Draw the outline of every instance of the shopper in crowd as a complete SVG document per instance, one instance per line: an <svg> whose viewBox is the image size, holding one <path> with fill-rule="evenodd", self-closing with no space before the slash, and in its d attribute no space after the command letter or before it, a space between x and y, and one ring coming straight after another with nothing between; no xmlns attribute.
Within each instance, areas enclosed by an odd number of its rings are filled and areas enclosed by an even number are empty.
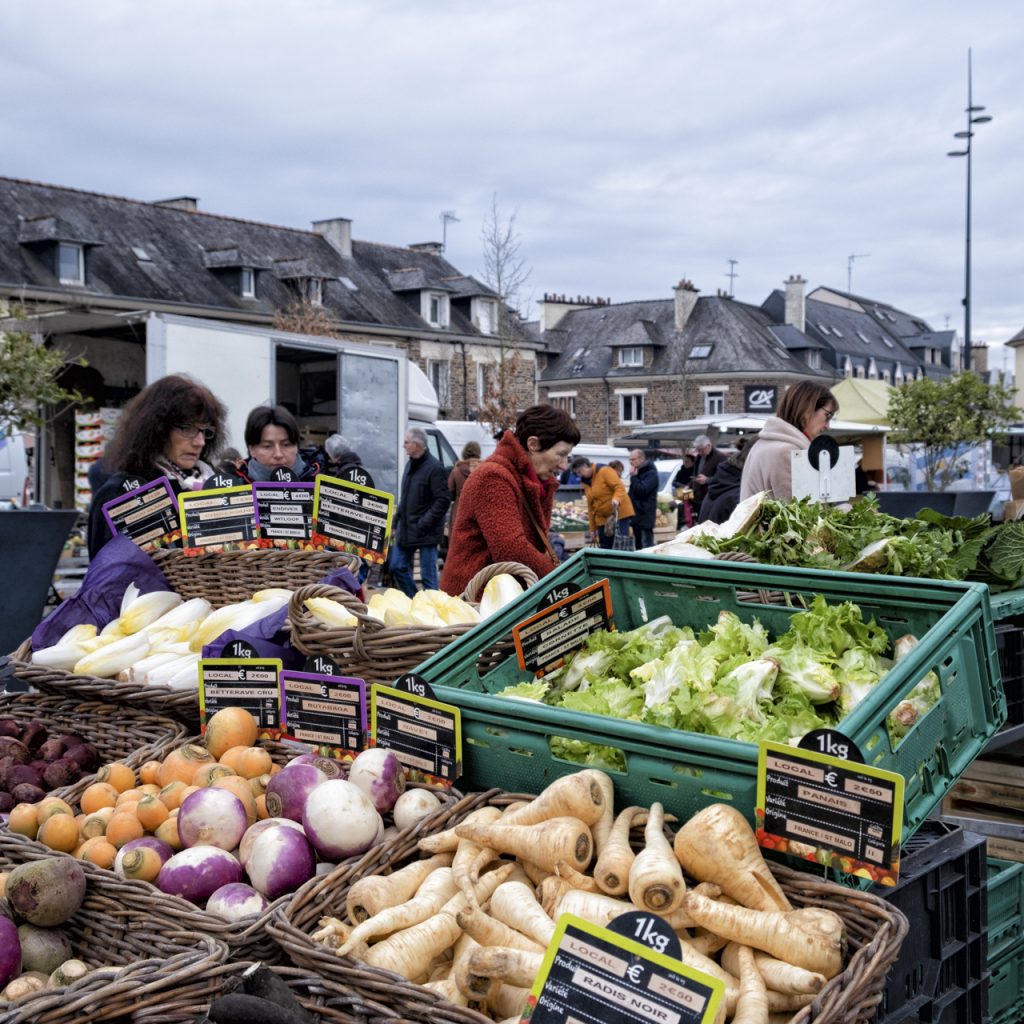
<svg viewBox="0 0 1024 1024"><path fill-rule="evenodd" d="M280 470L288 471L291 479L297 481L312 481L323 469L327 458L313 448L300 452L298 425L294 417L283 405L255 407L248 415L244 431L244 441L250 457L239 464L238 471L243 478L251 482L260 482L281 479Z"/></svg>
<svg viewBox="0 0 1024 1024"><path fill-rule="evenodd" d="M788 388L780 401L777 413L766 420L757 440L749 448L749 453L742 472L740 501L764 490L775 500L787 501L792 498L792 468L791 457L794 451L809 449L811 441L825 431L838 410L838 402L828 388L817 381L806 380Z"/></svg>
<svg viewBox="0 0 1024 1024"><path fill-rule="evenodd" d="M406 430L404 444L407 460L400 487L399 504L394 518L392 544L389 557L389 569L397 585L407 596L412 597L417 591L413 570L415 555L419 553L420 577L425 589L438 589L437 558L443 535L445 518L450 501L445 472L439 460L427 451L427 435L421 428L415 427Z"/></svg>
<svg viewBox="0 0 1024 1024"><path fill-rule="evenodd" d="M588 504L588 517L591 540L596 539L602 548L613 549L616 532L627 536L634 511L632 503L621 478L610 466L594 465L586 456L577 456L572 461L572 469L580 478ZM606 523L617 518L616 528L609 534L605 529Z"/></svg>
<svg viewBox="0 0 1024 1024"><path fill-rule="evenodd" d="M335 476L342 471L354 467L362 467L362 460L358 453L351 448L349 443L343 435L335 433L328 436L324 445L327 462L323 472L328 475Z"/></svg>
<svg viewBox="0 0 1024 1024"><path fill-rule="evenodd" d="M720 463L727 457L726 453L714 447L708 435L700 435L695 439L694 446L695 465L691 485L694 496L694 507L699 515L700 506L706 496L708 483Z"/></svg>
<svg viewBox="0 0 1024 1024"><path fill-rule="evenodd" d="M629 496L634 512L632 525L636 550L654 546L654 530L657 514L657 496L659 480L657 470L653 463L642 449L635 449L630 452L630 477Z"/></svg>
<svg viewBox="0 0 1024 1024"><path fill-rule="evenodd" d="M707 493L699 514L699 522L723 523L728 519L739 502L740 497L742 470L751 447L745 443L744 446L721 462L708 483Z"/></svg>
<svg viewBox="0 0 1024 1024"><path fill-rule="evenodd" d="M694 472L695 459L692 453L687 452L683 454L680 467L672 481L672 486L674 491L690 488Z"/></svg>
<svg viewBox="0 0 1024 1024"><path fill-rule="evenodd" d="M94 494L89 512L88 527L88 548L91 559L112 537L102 511L103 503L161 476L167 477L175 493L201 489L206 478L213 474L211 462L224 444L225 407L205 386L185 375L169 375L154 381L128 402L118 423L117 431L104 454L105 463L112 474Z"/></svg>
<svg viewBox="0 0 1024 1024"><path fill-rule="evenodd" d="M578 428L568 413L549 405L530 406L519 417L514 429L504 432L494 453L482 462L470 475L461 492L457 516L453 521L448 554L442 576L442 589L457 596L480 569L495 562L512 561L525 565L542 577L551 571L560 561L549 537L551 513L560 477L573 446L581 440Z"/></svg>
<svg viewBox="0 0 1024 1024"><path fill-rule="evenodd" d="M608 467L621 477L624 474L625 466L621 460L615 459L608 462Z"/></svg>
<svg viewBox="0 0 1024 1024"><path fill-rule="evenodd" d="M450 525L454 526L458 505L462 491L472 472L479 466L481 457L481 447L477 441L469 441L463 447L460 458L449 474L448 479L448 486L451 497L451 508L449 520Z"/></svg>

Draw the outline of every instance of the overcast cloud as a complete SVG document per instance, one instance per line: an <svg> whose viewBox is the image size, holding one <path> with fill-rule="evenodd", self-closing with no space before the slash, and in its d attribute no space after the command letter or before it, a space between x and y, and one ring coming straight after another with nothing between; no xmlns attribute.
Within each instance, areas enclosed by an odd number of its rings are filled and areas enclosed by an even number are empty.
<svg viewBox="0 0 1024 1024"><path fill-rule="evenodd" d="M974 47L974 101L995 117L974 136L973 340L1001 344L1024 326L1024 204L1021 199L1023 5L1018 0L902 2L891 0L799 0L779 3L702 0L508 0L504 3L412 0L0 0L0 174L149 200L191 194L210 212L300 227L320 218L350 216L355 238L397 244L441 239L440 211L455 210L460 222L448 226L448 256L461 270L481 275L481 226L494 193L505 216L515 212L533 300L546 291L627 300L670 296L673 283L688 276L705 295L727 287L728 259L738 259L735 296L758 304L792 272L817 285L846 288L848 255L855 254L852 290L962 330L966 162L945 158L965 120L967 46Z"/></svg>

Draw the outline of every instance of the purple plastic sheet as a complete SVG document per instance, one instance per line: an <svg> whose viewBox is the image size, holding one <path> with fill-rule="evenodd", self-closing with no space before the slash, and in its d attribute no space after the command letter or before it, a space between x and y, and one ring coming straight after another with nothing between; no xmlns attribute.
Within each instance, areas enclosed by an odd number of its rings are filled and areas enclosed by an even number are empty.
<svg viewBox="0 0 1024 1024"><path fill-rule="evenodd" d="M242 630L227 630L212 642L203 647L203 658L222 658L224 649L237 639L251 644L261 658L281 658L283 668L300 668L304 663L304 655L287 643L289 635L283 628L288 612L287 605L276 613L259 620Z"/></svg>
<svg viewBox="0 0 1024 1024"><path fill-rule="evenodd" d="M32 650L40 650L54 645L67 630L79 624L92 623L101 629L118 616L124 592L133 581L141 594L172 589L164 575L148 555L126 537L114 536L91 561L79 591L67 599L35 628L32 635Z"/></svg>

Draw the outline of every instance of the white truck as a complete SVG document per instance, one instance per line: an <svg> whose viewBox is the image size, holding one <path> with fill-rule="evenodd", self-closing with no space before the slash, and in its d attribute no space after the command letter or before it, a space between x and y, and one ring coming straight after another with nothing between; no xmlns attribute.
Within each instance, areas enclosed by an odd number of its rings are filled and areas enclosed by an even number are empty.
<svg viewBox="0 0 1024 1024"><path fill-rule="evenodd" d="M331 433L340 432L359 455L379 488L396 493L404 456L402 443L407 425L416 424L428 431L431 451L447 464L454 465L454 452L434 424L438 409L437 396L426 375L397 348L180 316L152 313L146 320L146 382L151 382L169 373L184 372L203 381L226 404L228 441L244 455L244 424L249 411L259 404L280 403L293 412L306 436L320 443Z"/></svg>

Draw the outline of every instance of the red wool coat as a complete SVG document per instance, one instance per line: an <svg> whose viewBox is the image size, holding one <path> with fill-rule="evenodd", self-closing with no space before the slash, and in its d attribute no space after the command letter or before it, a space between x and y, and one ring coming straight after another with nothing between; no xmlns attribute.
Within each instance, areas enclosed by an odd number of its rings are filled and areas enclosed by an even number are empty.
<svg viewBox="0 0 1024 1024"><path fill-rule="evenodd" d="M531 476L532 465L528 455L512 431L506 431L494 453L479 464L466 481L461 493L456 518L452 525L448 551L441 578L441 588L453 596L461 594L472 577L485 566L502 561L515 561L530 567L540 578L553 570L554 564L544 548L557 486L553 482L547 486ZM543 539L525 511L528 502L544 531Z"/></svg>

